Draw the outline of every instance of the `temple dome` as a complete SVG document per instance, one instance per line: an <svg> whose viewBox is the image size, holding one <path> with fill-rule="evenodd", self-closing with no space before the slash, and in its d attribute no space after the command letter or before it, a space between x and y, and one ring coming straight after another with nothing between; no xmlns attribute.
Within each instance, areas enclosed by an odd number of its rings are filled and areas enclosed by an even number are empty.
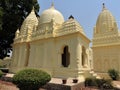
<svg viewBox="0 0 120 90"><path fill-rule="evenodd" d="M20 34L26 35L32 33L32 29L33 30L37 27L38 23L38 20L35 14L34 7L31 12L24 21L21 27Z"/></svg>
<svg viewBox="0 0 120 90"><path fill-rule="evenodd" d="M108 9L107 10L105 6L103 3L103 8L101 13L99 14L96 25L96 32L100 33L101 32L102 33L110 31L116 31L117 29L117 25L116 21L114 17Z"/></svg>
<svg viewBox="0 0 120 90"><path fill-rule="evenodd" d="M54 19L54 22L58 24L62 24L64 22L64 18L62 14L57 10L55 9L53 3L50 8L42 12L42 14L40 16L39 22L40 24L45 23L51 22L52 19Z"/></svg>

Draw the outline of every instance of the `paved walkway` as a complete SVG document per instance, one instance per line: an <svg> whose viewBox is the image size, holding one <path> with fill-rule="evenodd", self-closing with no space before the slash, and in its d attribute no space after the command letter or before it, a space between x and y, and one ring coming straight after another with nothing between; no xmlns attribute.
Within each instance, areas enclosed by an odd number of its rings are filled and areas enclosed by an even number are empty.
<svg viewBox="0 0 120 90"><path fill-rule="evenodd" d="M9 82L1 81L0 82L0 90L19 90L15 85Z"/></svg>
<svg viewBox="0 0 120 90"><path fill-rule="evenodd" d="M2 81L0 80L0 90L19 90L15 85L9 82ZM98 90L98 89L87 88L87 87L86 88L84 87L84 88L81 88L79 90ZM45 90L45 89L40 89L40 90ZM78 89L77 89L78 90Z"/></svg>
<svg viewBox="0 0 120 90"><path fill-rule="evenodd" d="M0 90L19 90L13 83L2 81L0 79ZM45 90L43 89L38 89L41 90Z"/></svg>

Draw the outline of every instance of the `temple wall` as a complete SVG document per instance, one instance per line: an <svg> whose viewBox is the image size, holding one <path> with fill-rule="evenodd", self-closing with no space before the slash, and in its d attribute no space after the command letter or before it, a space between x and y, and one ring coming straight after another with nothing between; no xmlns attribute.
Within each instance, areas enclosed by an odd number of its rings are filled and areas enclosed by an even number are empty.
<svg viewBox="0 0 120 90"><path fill-rule="evenodd" d="M120 46L118 45L119 46L115 45L114 46L110 46L98 47L94 48L96 47L93 48L93 53L94 65L94 69L96 72L107 73L109 69L115 69L119 71L120 73L120 65L119 67L120 61L119 62L120 58L120 54L119 49L120 51Z"/></svg>

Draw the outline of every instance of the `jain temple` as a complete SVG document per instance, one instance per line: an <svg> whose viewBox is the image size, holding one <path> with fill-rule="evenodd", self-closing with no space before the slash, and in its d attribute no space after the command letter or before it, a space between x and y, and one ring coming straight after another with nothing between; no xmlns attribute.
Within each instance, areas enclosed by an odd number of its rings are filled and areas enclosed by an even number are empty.
<svg viewBox="0 0 120 90"><path fill-rule="evenodd" d="M16 31L16 36L14 40L13 46L13 50L12 61L10 67L10 71L12 72L16 72L22 69L27 68L35 68L44 70L48 72L53 77L63 77L67 78L71 77L75 77L83 79L88 76L92 75L96 75L96 77L102 77L102 76L106 77L107 75L107 71L110 69L115 69L119 71L120 73L120 35L115 18L114 17L110 11L103 5L102 11L100 13L97 20L93 30L93 39L91 40L87 37L82 27L77 20L76 21L72 15L71 15L68 20L64 21L64 16L55 8L53 4L52 3L51 7L46 10L43 11L39 18L36 17L35 13L33 8L31 12L28 16L24 21L21 27L21 29ZM92 42L92 47L89 46L90 42Z"/></svg>

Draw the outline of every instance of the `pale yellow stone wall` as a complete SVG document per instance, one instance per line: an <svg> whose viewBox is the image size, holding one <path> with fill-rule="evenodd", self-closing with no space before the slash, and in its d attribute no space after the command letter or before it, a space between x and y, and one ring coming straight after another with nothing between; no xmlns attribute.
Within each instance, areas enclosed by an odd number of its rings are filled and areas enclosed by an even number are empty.
<svg viewBox="0 0 120 90"><path fill-rule="evenodd" d="M120 73L120 65L119 67L120 63L120 60L119 62L120 56L120 51L119 53L120 47L119 45L112 45L114 46L109 46L97 47L93 47L93 53L94 63L93 61L94 65L94 70L98 72L104 73L108 72L109 69L115 69L119 71Z"/></svg>
<svg viewBox="0 0 120 90"><path fill-rule="evenodd" d="M79 73L76 71L79 71L80 69L80 71L84 69L84 68L81 64L81 52L82 52L81 48L83 45L86 49L87 57L89 54L89 41L86 42L81 39L82 38L84 37L80 37L79 34L75 33L77 34L73 34L60 37L54 38L50 38L46 39L33 42L30 43L30 53L28 65L29 68L36 68L45 70L51 74L52 76L57 77L62 77L62 75L66 77L74 76L78 76L75 74ZM68 46L69 47L70 59L70 64L68 68L63 67L62 65L62 61L61 54L62 56L64 46ZM87 67L90 71L90 67L89 58L87 58L86 63L88 67ZM69 73L69 72L72 70L73 74L72 72L70 76Z"/></svg>
<svg viewBox="0 0 120 90"><path fill-rule="evenodd" d="M64 35L57 37L52 38L54 37L44 39L34 40L30 42L14 44L14 49L15 51L13 53L13 66L11 67L11 71L15 72L21 69L25 68L35 68L42 69L50 73L52 76L57 77L62 77L62 75L66 77L70 77L70 76L75 77L79 76L78 73L85 70L89 70L91 69L90 64L89 57L92 57L90 56L89 55L90 51L89 44L90 41L84 35L79 32L75 32L77 33L69 34L65 33L66 35L62 34ZM62 57L61 59L61 54L62 56L64 46L66 46L66 44L69 48L70 58L70 64L68 68L63 67L61 63ZM86 67L82 66L82 55L81 57L82 51L82 46L84 46L86 50L85 51L87 56L86 61ZM28 43L30 47L29 50L29 55L27 56L27 52L28 46L27 47ZM27 60L26 61L26 56L27 58L28 56L28 66L26 67L25 64ZM71 71L73 72L69 75L69 72Z"/></svg>

